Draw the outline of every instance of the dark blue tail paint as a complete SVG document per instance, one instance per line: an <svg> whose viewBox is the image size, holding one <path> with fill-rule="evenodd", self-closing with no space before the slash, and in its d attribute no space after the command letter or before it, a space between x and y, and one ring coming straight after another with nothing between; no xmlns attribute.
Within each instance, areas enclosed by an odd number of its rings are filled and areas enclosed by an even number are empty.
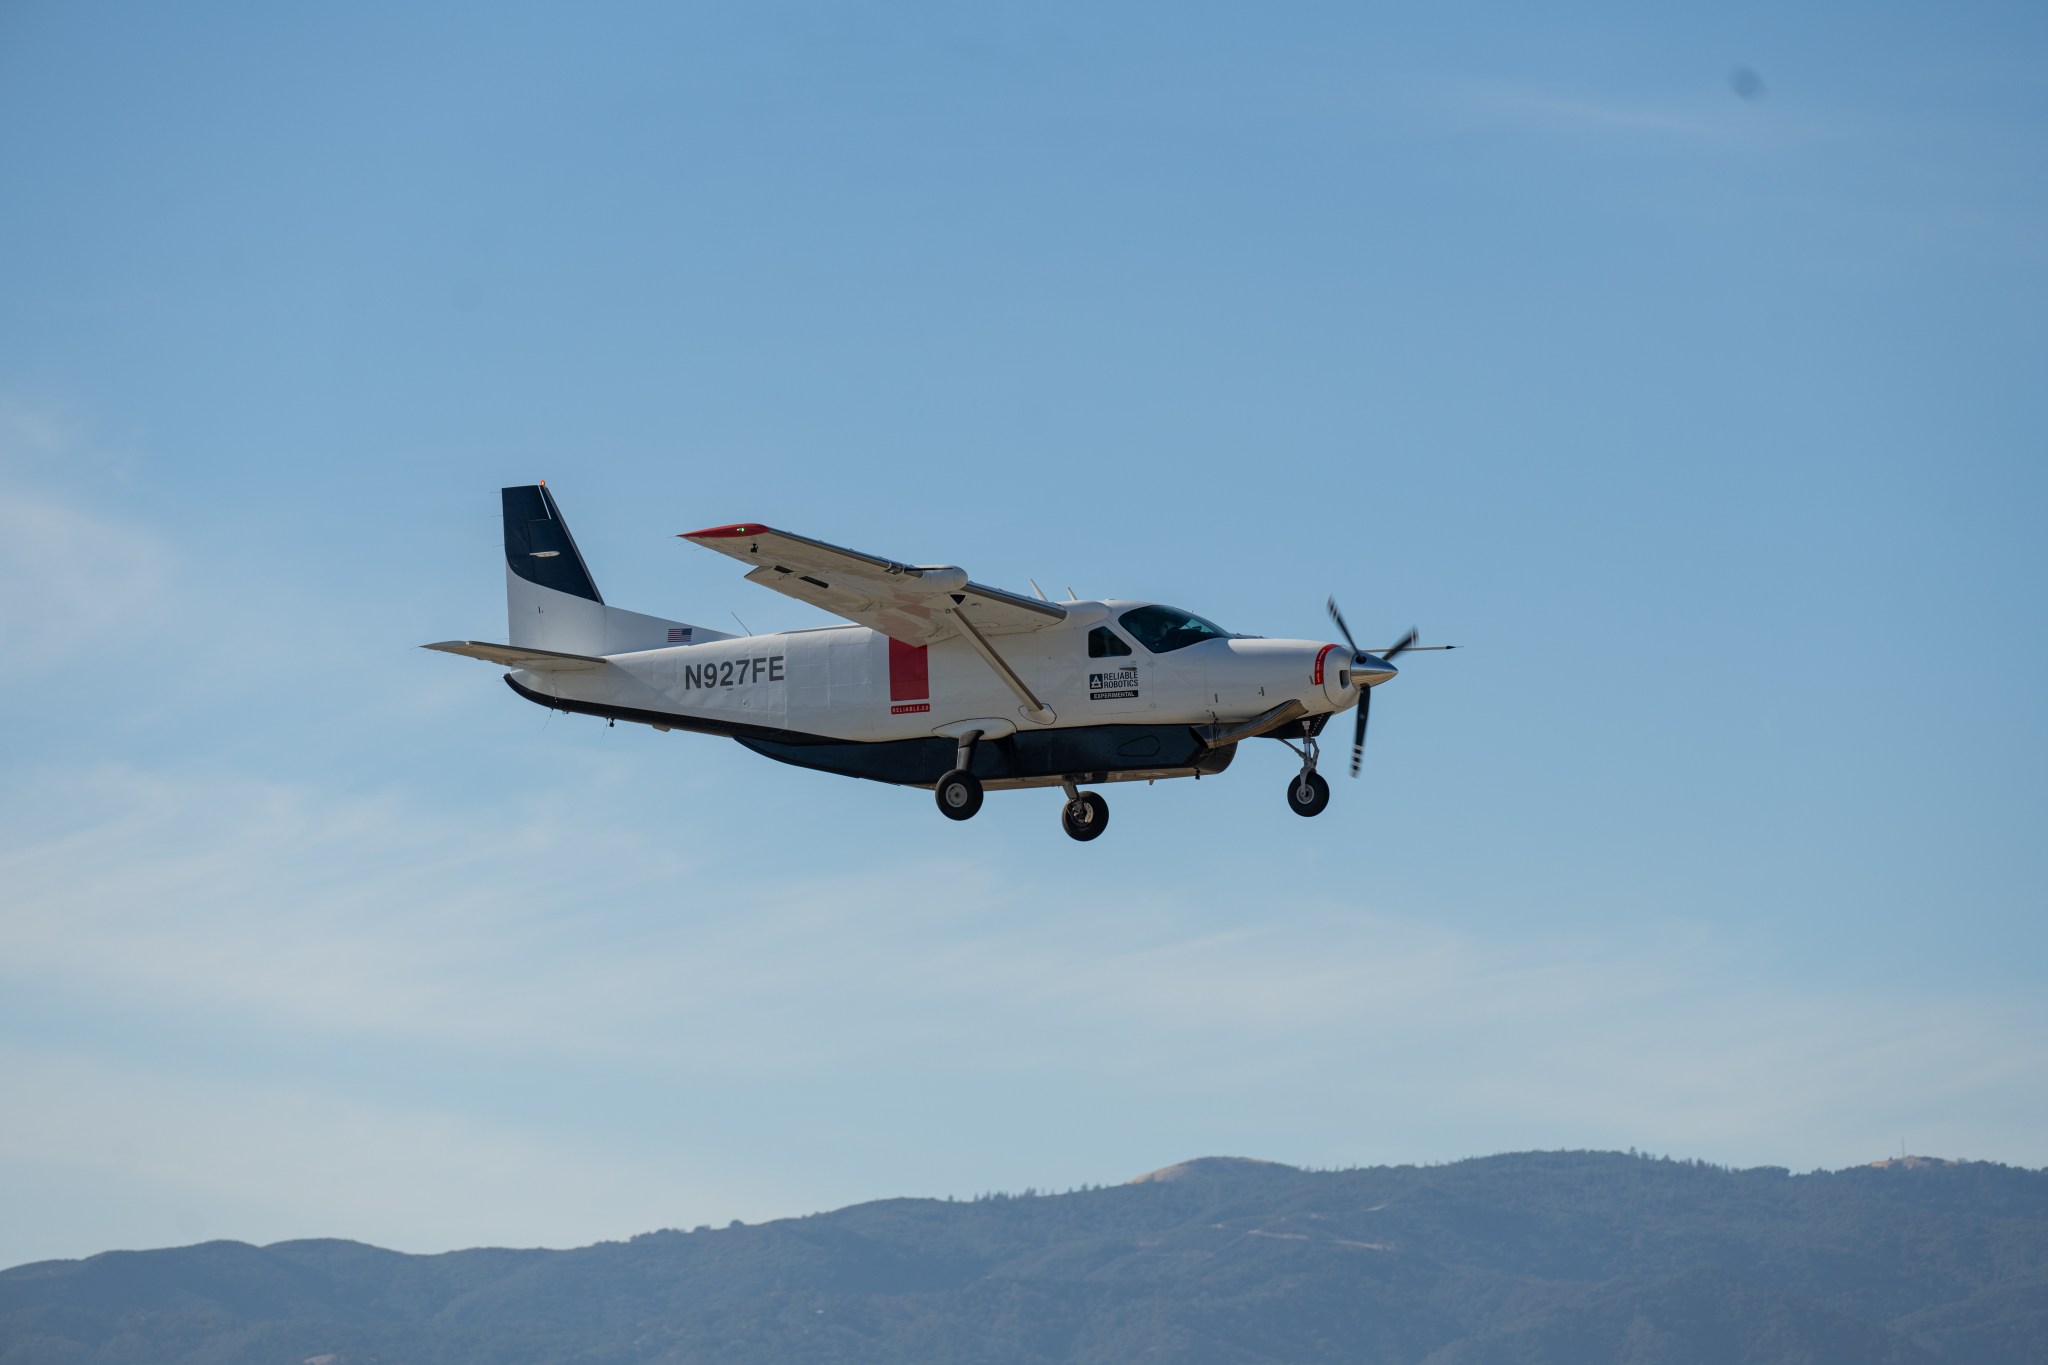
<svg viewBox="0 0 2048 1365"><path fill-rule="evenodd" d="M602 604L603 600L551 493L544 484L502 488L505 555L509 568L520 577L534 584Z"/></svg>

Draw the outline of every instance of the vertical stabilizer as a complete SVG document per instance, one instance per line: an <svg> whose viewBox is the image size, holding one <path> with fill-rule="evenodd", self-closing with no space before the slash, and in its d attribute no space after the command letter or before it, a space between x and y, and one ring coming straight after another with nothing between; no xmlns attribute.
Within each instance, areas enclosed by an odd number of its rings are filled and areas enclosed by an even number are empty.
<svg viewBox="0 0 2048 1365"><path fill-rule="evenodd" d="M688 644L729 637L683 623L606 606L551 491L542 483L501 489L507 580L509 642L512 646L594 656L601 656Z"/></svg>
<svg viewBox="0 0 2048 1365"><path fill-rule="evenodd" d="M544 484L501 489L506 564L515 576L541 587L602 605L603 601L552 494Z"/></svg>

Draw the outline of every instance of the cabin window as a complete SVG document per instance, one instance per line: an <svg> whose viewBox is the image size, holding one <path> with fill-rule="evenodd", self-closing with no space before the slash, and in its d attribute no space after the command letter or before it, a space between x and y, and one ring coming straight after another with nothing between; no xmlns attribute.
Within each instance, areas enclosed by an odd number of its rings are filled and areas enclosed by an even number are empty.
<svg viewBox="0 0 2048 1365"><path fill-rule="evenodd" d="M1211 639L1230 638L1229 633L1205 619L1175 608L1155 605L1137 608L1123 613L1118 619L1127 631L1152 653L1166 653Z"/></svg>
<svg viewBox="0 0 2048 1365"><path fill-rule="evenodd" d="M1088 658L1101 658L1131 655L1132 651L1128 645L1106 626L1100 626L1093 629L1088 635Z"/></svg>

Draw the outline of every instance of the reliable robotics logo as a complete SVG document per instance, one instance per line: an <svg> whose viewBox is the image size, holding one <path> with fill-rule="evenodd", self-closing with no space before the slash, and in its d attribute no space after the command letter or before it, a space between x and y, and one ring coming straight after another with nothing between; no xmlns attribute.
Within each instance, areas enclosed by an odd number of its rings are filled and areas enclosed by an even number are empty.
<svg viewBox="0 0 2048 1365"><path fill-rule="evenodd" d="M1090 697L1094 700L1132 698L1138 697L1138 675L1136 667L1109 672L1091 673L1089 679Z"/></svg>

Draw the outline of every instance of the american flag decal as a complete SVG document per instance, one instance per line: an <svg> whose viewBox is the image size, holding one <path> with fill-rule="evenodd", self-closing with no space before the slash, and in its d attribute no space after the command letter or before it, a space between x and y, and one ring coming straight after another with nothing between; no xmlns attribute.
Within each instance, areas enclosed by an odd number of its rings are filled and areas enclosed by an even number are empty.
<svg viewBox="0 0 2048 1365"><path fill-rule="evenodd" d="M670 626L667 631L667 642L673 644L687 644L691 642L691 628L684 626Z"/></svg>

